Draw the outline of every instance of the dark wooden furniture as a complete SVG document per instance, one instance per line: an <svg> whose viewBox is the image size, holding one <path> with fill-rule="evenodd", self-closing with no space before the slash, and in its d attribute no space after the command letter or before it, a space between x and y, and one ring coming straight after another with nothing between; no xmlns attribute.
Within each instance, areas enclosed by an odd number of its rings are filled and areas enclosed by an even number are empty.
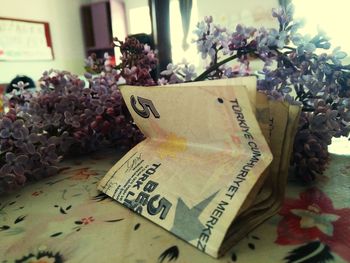
<svg viewBox="0 0 350 263"><path fill-rule="evenodd" d="M109 2L99 2L91 4L81 6L82 25L84 37L85 48L86 56L88 56L92 53L96 53L97 57L103 57L104 52L108 52L109 55L114 56L114 49L112 43L113 36L112 35L111 10Z"/></svg>

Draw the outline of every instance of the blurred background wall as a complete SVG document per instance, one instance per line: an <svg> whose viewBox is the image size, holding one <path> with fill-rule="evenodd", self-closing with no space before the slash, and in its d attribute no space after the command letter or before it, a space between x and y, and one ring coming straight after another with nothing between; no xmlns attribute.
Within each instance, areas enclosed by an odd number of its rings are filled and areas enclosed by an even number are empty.
<svg viewBox="0 0 350 263"><path fill-rule="evenodd" d="M54 53L54 60L50 61L20 61L16 62L4 61L0 61L0 83L7 83L18 74L22 74L27 75L36 80L40 77L43 71L51 68L68 70L80 75L84 70L83 65L84 51L82 27L79 9L81 5L89 2L89 0L32 0L28 1L24 0L0 0L0 17L13 18L29 20L35 20L49 22Z"/></svg>
<svg viewBox="0 0 350 263"><path fill-rule="evenodd" d="M28 1L18 0L0 0L0 17L13 18L49 22L54 55L54 61L20 61L16 62L0 61L0 83L7 83L18 74L27 75L36 80L40 77L43 71L51 68L68 70L78 74L83 74L84 58L86 57L80 12L80 7L87 4L107 1L97 0L32 0ZM215 1L193 0L191 22L188 39L189 49L183 51L181 38L182 34L180 11L178 0L170 0L170 29L173 61L179 62L185 57L194 64L199 63L195 45L191 45L192 32L197 21L208 15L212 15L217 22L226 25L240 22L256 26L262 25L269 26L273 24L270 14L270 10L278 5L277 0L267 0L263 1L247 0L243 1L237 0L225 0ZM113 23L113 36L117 36L122 39L129 34L145 33L149 35L152 31L148 5L149 0L111 0L112 12L112 21L118 21ZM119 11L113 11L119 3L124 4L124 16L122 20ZM124 20L124 25L119 25Z"/></svg>

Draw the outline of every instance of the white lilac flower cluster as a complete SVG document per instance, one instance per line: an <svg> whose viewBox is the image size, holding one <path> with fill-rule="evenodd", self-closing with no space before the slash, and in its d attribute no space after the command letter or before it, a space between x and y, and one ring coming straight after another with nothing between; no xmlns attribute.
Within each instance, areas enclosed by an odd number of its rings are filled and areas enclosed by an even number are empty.
<svg viewBox="0 0 350 263"><path fill-rule="evenodd" d="M161 85L171 84L178 83L193 81L197 75L195 71L195 66L191 64L190 64L185 60L181 61L183 62L173 65L175 64L170 64L168 65L166 70L164 70L160 73L163 77L158 80L158 84Z"/></svg>

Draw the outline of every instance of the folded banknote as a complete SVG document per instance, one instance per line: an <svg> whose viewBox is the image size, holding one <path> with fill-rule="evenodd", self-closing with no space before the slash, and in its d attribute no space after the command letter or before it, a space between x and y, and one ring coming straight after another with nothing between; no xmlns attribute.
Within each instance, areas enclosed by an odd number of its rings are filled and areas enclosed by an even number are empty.
<svg viewBox="0 0 350 263"><path fill-rule="evenodd" d="M256 92L256 77L243 77L239 78L151 87L121 86L121 92L135 123L147 138L132 149L112 167L99 184L98 189L105 193L123 205L169 231L198 249L214 257L220 256L236 242L259 224L277 212L284 193L281 187L285 188L288 164L297 121L300 111L299 107L282 102L269 101L265 95Z"/></svg>

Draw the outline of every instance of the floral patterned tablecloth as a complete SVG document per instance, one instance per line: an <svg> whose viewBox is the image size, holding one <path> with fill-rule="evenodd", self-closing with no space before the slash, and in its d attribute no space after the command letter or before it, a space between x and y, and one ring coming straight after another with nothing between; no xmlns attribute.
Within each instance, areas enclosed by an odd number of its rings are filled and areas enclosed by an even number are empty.
<svg viewBox="0 0 350 263"><path fill-rule="evenodd" d="M62 172L58 175L27 186L18 192L7 196L0 197L0 262L35 262L39 263L68 262L119 262L123 263L164 262L270 262L303 263L332 262L350 262L350 156L332 155L331 164L326 173L316 185L307 187L289 181L287 189L287 197L280 212L244 238L223 257L218 260L202 253L159 227L130 211L96 190L96 184L121 155L115 152L105 152L83 158L67 161L62 164Z"/></svg>

